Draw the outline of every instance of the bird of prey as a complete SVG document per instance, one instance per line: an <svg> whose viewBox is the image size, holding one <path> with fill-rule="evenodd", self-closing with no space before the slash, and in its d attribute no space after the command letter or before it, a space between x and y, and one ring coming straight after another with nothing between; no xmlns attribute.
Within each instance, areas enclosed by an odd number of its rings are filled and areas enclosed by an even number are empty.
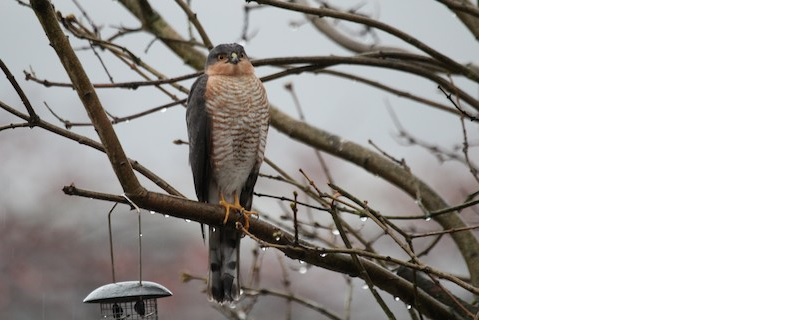
<svg viewBox="0 0 799 327"><path fill-rule="evenodd" d="M243 216L243 228L248 229L254 190L265 148L269 117L269 105L264 85L254 73L254 68L242 46L237 44L221 44L212 49L207 58L204 73L192 85L188 100L186 118L189 143L189 159L197 198L200 202L217 203L225 208L225 218L222 226L209 226L209 273L207 293L210 300L220 303L229 303L237 301L240 295L239 252L241 233L227 222L230 217Z"/></svg>

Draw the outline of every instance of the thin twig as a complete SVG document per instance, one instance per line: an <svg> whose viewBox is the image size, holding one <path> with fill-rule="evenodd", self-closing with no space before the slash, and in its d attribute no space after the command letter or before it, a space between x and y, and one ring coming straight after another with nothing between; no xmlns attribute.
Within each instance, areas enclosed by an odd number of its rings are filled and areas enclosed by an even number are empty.
<svg viewBox="0 0 799 327"><path fill-rule="evenodd" d="M479 182L479 176L478 178L479 173L478 169L473 165L469 155L469 143L467 139L467 133L464 118L460 119L462 129L463 141L462 146L462 150L464 154L464 158L467 165L471 173L475 180Z"/></svg>
<svg viewBox="0 0 799 327"><path fill-rule="evenodd" d="M257 28L253 33L248 33L250 21L250 12L255 9L263 8L266 6L254 6L247 4L243 6L243 11L244 11L243 15L242 32L240 38L244 42L248 42L255 36L258 32Z"/></svg>
<svg viewBox="0 0 799 327"><path fill-rule="evenodd" d="M404 158L400 159L397 159L378 147L370 138L368 141L368 143L384 156L389 159L393 161L399 165L403 167L408 171L410 172L410 168L407 165Z"/></svg>
<svg viewBox="0 0 799 327"><path fill-rule="evenodd" d="M25 122L27 123L12 123L7 125L1 126L0 127L0 131L2 131L8 129L13 129L21 127L33 127L32 124Z"/></svg>
<svg viewBox="0 0 799 327"><path fill-rule="evenodd" d="M19 85L16 80L7 67L4 62L0 58L0 68L4 73L19 97L25 107L27 111L29 116L26 120L31 123L31 127L35 126L39 121L40 119L31 105L27 97Z"/></svg>
<svg viewBox="0 0 799 327"><path fill-rule="evenodd" d="M135 119L139 118L158 112L164 111L169 108L180 104L184 104L187 99L186 98L175 101L149 109L133 114L126 116L120 117L116 117L112 115L108 114L111 118L111 124L127 123ZM48 110L58 119L64 124L66 128L77 127L84 127L93 126L92 122L72 122L65 120L58 116L47 106Z"/></svg>
<svg viewBox="0 0 799 327"><path fill-rule="evenodd" d="M472 200L449 208L445 208L440 210L431 211L428 215L400 216L384 216L386 219L407 220L425 219L426 220L441 214L444 214L455 211L459 211L465 208L473 206L478 204L480 200Z"/></svg>
<svg viewBox="0 0 799 327"><path fill-rule="evenodd" d="M94 88L125 88L135 90L142 86L152 86L165 84L169 84L198 77L198 76L202 75L202 72L196 72L175 77L169 78L151 80L114 83L94 83L92 84ZM63 82L54 82L44 79L40 79L31 73L24 71L26 80L32 81L47 87L64 87L75 88L71 83Z"/></svg>
<svg viewBox="0 0 799 327"><path fill-rule="evenodd" d="M298 232L299 234L299 229L297 219L297 198L298 194L295 190L293 193L294 197L293 201L290 205L291 210L292 209L294 225L294 238L295 246L298 246L299 239Z"/></svg>
<svg viewBox="0 0 799 327"><path fill-rule="evenodd" d="M190 7L185 1L181 0L175 0L184 12L189 20L192 24L196 28L198 33L199 33L205 47L209 50L213 49L213 44L208 36L199 20L197 18L197 14L192 11Z"/></svg>
<svg viewBox="0 0 799 327"><path fill-rule="evenodd" d="M448 100L452 103L456 110L460 112L462 115L467 117L472 121L477 121L478 118L475 116L473 116L463 110L452 98L452 94L448 93L443 89L441 85L438 85L438 89L443 93L444 93Z"/></svg>
<svg viewBox="0 0 799 327"><path fill-rule="evenodd" d="M466 226L468 227L457 228L449 230L431 232L416 234L409 235L410 238L416 238L434 236L445 234L449 234L455 232L467 230L470 230L479 228L479 226Z"/></svg>

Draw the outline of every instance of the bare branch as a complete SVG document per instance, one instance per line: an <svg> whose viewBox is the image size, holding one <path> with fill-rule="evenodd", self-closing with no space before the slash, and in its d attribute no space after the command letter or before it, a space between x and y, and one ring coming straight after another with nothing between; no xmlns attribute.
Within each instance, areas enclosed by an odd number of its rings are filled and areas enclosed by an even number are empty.
<svg viewBox="0 0 799 327"><path fill-rule="evenodd" d="M192 73L171 78L157 79L153 80L113 83L96 83L92 84L94 88L126 88L135 90L142 86L152 86L165 84L169 84L198 77L203 73L200 72ZM31 73L24 71L26 79L40 84L46 87L67 87L74 88L73 83L61 82L54 82L44 79L40 79Z"/></svg>
<svg viewBox="0 0 799 327"><path fill-rule="evenodd" d="M479 228L479 226L468 226L466 227L448 230L431 232L415 234L409 235L410 238L419 238L423 237L436 236L444 234L447 234L459 231L467 230L471 230Z"/></svg>
<svg viewBox="0 0 799 327"><path fill-rule="evenodd" d="M8 69L4 62L0 58L0 67L15 90L23 104L28 112L29 117L26 120L31 123L31 127L36 125L40 119L34 110L29 101L27 97L17 82L13 75Z"/></svg>
<svg viewBox="0 0 799 327"><path fill-rule="evenodd" d="M477 182L479 180L478 174L479 175L477 167L474 166L470 158L469 151L470 146L467 137L465 122L463 118L460 119L462 130L463 139L462 146L462 150L464 157L466 163L469 168L470 172Z"/></svg>
<svg viewBox="0 0 799 327"><path fill-rule="evenodd" d="M139 118L158 112L162 112L169 108L180 104L184 104L188 100L185 98L179 100L168 103L149 109L145 110L141 112L121 117L112 117L111 122L112 125L129 122L135 119ZM85 127L89 126L93 126L93 124L89 122L71 122L63 119L59 117L51 110L49 111L64 124L67 129L77 126L81 126Z"/></svg>
<svg viewBox="0 0 799 327"><path fill-rule="evenodd" d="M205 64L205 56L188 43L175 40L182 40L182 38L158 13L153 10L148 1L132 0L121 0L120 3L130 11L143 25L144 29L153 34L175 53L185 60L185 63L199 71Z"/></svg>
<svg viewBox="0 0 799 327"><path fill-rule="evenodd" d="M11 124L0 126L0 131L2 131L8 129L13 129L21 127L33 127L33 125L29 123L11 123Z"/></svg>
<svg viewBox="0 0 799 327"><path fill-rule="evenodd" d="M474 71L435 50L419 40L387 24L362 16L324 8L314 8L294 3L275 0L247 0L273 6L314 15L322 17L326 16L333 17L359 23L379 29L397 37L406 42L416 47L435 58L455 71L475 81L479 80L479 75Z"/></svg>
<svg viewBox="0 0 799 327"><path fill-rule="evenodd" d="M448 93L439 85L438 88L447 98L453 105L456 109L459 112L464 116L469 118L472 121L477 121L478 118L469 114L462 109L461 108L452 97L452 94Z"/></svg>
<svg viewBox="0 0 799 327"><path fill-rule="evenodd" d="M311 63L325 66L320 68L325 68L329 66L344 64L361 65L379 67L402 71L426 78L434 83L443 87L447 90L456 94L477 110L479 107L479 101L445 79L428 70L418 66L399 61L387 60L369 57L377 54L370 54L366 56L347 57L335 56L288 57L283 57L252 60L253 66L272 65L286 65L304 63Z"/></svg>
<svg viewBox="0 0 799 327"><path fill-rule="evenodd" d="M323 69L321 70L315 70L316 73L328 74L345 78L352 80L384 90L400 97L409 99L453 114L461 114L461 112L454 110L450 107L415 95L409 92L396 89L381 83L358 76L347 73L331 70ZM469 116L472 121L479 121L475 116Z"/></svg>
<svg viewBox="0 0 799 327"><path fill-rule="evenodd" d="M262 220L250 221L249 229L243 232L263 245L278 248L290 258L298 259L329 270L351 275L359 275L358 270L350 255L329 254L321 257L313 245L300 241L300 247L293 247L294 239L292 235ZM188 219L207 225L221 226L225 218L225 209L217 205L193 201L183 198L150 192L131 198L140 208L157 212L176 218ZM414 287L411 283L399 281L394 273L372 262L361 260L362 265L376 286L393 295L401 298L408 302L415 297L422 305L419 309L425 314L435 319L454 319L458 318L445 306L427 294L414 292ZM74 195L91 194L93 198L104 198L110 201L122 203L127 203L126 199L112 195L86 191L80 192L68 186L64 191ZM422 269L426 272L430 269Z"/></svg>
<svg viewBox="0 0 799 327"><path fill-rule="evenodd" d="M176 2L181 8L185 13L187 17L197 30L200 35L204 45L210 51L213 47L213 43L211 42L202 25L197 18L197 14L192 11L190 7L185 1L181 0L175 0Z"/></svg>
<svg viewBox="0 0 799 327"><path fill-rule="evenodd" d="M454 211L459 211L465 208L473 206L478 204L480 200L472 200L462 204L440 210L433 211L429 213L429 215L404 216L383 216L387 219L406 219L404 220L413 219L424 219L426 220L438 215L443 214Z"/></svg>

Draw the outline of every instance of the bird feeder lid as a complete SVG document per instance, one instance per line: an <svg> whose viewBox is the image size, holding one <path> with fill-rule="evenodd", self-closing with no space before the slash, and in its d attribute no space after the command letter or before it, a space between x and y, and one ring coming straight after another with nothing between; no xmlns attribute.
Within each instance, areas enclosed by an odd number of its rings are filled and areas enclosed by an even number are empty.
<svg viewBox="0 0 799 327"><path fill-rule="evenodd" d="M145 281L126 281L116 283L108 284L100 287L91 292L83 301L85 303L99 303L123 301L134 301L140 299L152 299L171 296L173 294L168 289L161 285L153 282Z"/></svg>

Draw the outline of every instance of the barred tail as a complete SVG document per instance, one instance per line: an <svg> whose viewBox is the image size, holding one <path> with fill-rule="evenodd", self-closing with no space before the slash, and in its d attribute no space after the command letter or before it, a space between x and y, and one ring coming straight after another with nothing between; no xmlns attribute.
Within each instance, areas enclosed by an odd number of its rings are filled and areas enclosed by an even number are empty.
<svg viewBox="0 0 799 327"><path fill-rule="evenodd" d="M209 264L208 295L210 300L220 303L237 301L240 296L239 254L241 235L236 229L229 227L223 228L210 226L209 231Z"/></svg>

